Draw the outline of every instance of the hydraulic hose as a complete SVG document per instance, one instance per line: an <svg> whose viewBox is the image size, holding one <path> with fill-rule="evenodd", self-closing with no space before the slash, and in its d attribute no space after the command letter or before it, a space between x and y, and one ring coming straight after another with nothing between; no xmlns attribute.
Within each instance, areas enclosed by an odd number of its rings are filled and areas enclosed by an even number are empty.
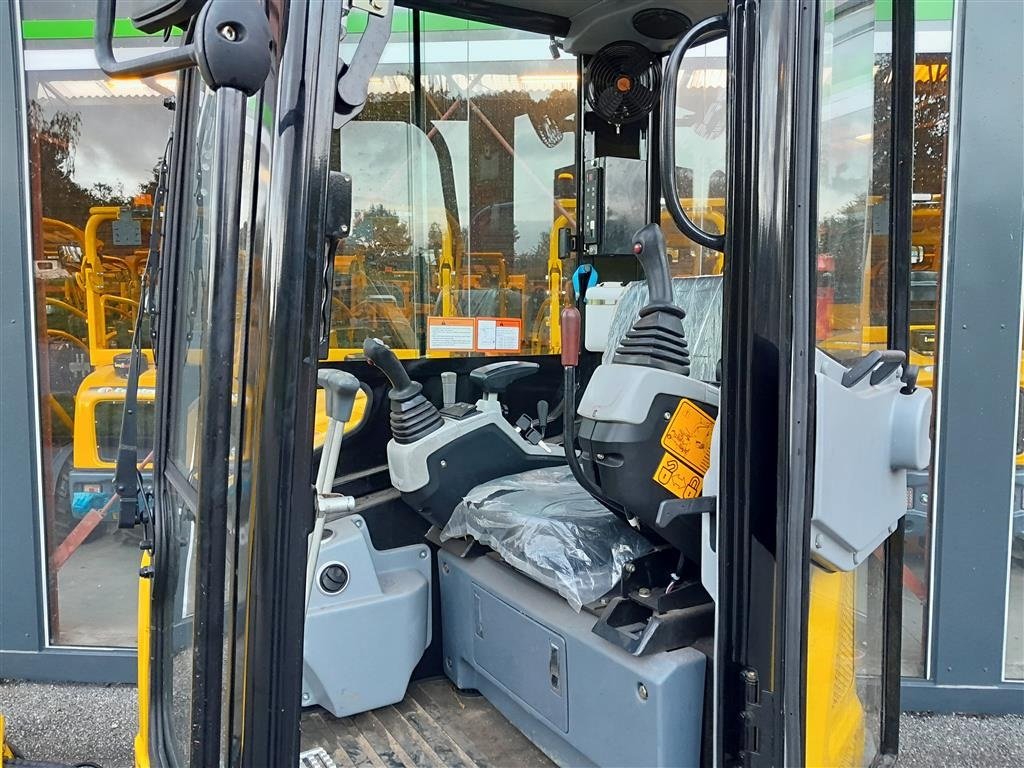
<svg viewBox="0 0 1024 768"><path fill-rule="evenodd" d="M586 475L576 454L575 444L576 388L576 370L579 360L581 325L581 316L579 310L574 307L564 309L561 315L562 343L561 359L564 369L563 424L563 445L567 463L576 481L593 497L612 512L622 516L627 516L625 510L605 495L599 485Z"/></svg>

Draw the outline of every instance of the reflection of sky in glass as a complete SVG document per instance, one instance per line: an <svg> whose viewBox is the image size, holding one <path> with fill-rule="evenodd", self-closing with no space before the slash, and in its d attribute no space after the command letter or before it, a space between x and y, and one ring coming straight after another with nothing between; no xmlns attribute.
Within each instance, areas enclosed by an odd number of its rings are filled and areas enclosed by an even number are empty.
<svg viewBox="0 0 1024 768"><path fill-rule="evenodd" d="M29 74L29 94L41 107L45 118L51 118L58 113L81 115L80 134L75 155L74 181L86 189L98 183L109 185L116 190L123 189L126 194L133 194L139 185L150 180L155 166L163 152L173 114L162 106L162 98L152 91L150 96L134 95L136 91L126 91L129 95L88 96L76 97L76 93L90 94L108 82L105 78L79 78L76 73L54 72L52 78ZM60 87L50 87L51 80Z"/></svg>
<svg viewBox="0 0 1024 768"><path fill-rule="evenodd" d="M867 195L872 174L874 82L874 7L868 5L857 11L839 15L834 24L826 25L822 60L818 214L820 220L836 215L856 199Z"/></svg>
<svg viewBox="0 0 1024 768"><path fill-rule="evenodd" d="M341 146L341 168L353 178L353 219L357 222L361 213L375 206L381 206L394 213L408 226L414 251L425 250L431 223L443 224L445 220L439 165L435 150L424 134L416 127L405 123L378 121L355 121L343 128Z"/></svg>
<svg viewBox="0 0 1024 768"><path fill-rule="evenodd" d="M514 181L514 220L519 236L517 247L518 253L530 253L551 230L553 219L553 191L555 170L574 163L574 142L572 134L564 134L562 140L552 148L548 148L539 138L528 116L523 115L515 118L515 139L516 159Z"/></svg>

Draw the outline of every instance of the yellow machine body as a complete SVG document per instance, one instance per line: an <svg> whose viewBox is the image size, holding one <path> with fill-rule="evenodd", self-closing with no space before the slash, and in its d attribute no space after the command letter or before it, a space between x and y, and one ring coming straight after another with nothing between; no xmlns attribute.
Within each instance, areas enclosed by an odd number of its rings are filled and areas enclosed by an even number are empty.
<svg viewBox="0 0 1024 768"><path fill-rule="evenodd" d="M864 711L857 689L857 657L855 625L855 572L828 573L815 566L811 566L807 656L806 765L810 768L853 768L862 764L865 744L865 724Z"/></svg>

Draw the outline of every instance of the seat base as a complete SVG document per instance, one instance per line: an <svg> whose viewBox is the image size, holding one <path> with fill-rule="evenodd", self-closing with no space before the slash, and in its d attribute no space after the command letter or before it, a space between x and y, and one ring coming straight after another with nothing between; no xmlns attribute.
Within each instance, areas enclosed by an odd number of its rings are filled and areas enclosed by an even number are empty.
<svg viewBox="0 0 1024 768"><path fill-rule="evenodd" d="M533 582L492 557L460 559L444 551L438 553L446 673L460 689L476 689L555 762L564 766L611 766L694 765L699 764L706 656L691 647L638 658L593 634L594 615L574 612L559 596Z"/></svg>

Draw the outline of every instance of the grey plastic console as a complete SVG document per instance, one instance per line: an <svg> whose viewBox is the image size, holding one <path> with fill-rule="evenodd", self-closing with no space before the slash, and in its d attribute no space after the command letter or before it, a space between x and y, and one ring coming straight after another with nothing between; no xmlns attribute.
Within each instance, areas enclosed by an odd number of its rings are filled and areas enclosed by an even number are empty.
<svg viewBox="0 0 1024 768"><path fill-rule="evenodd" d="M372 547L364 520L357 514L328 522L317 563L316 578L306 618L303 660L302 705L320 705L339 718L402 701L414 668L431 640L431 563L429 547L423 544L379 551Z"/></svg>
<svg viewBox="0 0 1024 768"><path fill-rule="evenodd" d="M706 656L692 647L637 658L592 633L595 616L573 611L562 598L489 556L463 560L443 550L438 553L446 673L460 689L477 689L507 718L553 760L561 766L645 766L695 766L699 764Z"/></svg>

